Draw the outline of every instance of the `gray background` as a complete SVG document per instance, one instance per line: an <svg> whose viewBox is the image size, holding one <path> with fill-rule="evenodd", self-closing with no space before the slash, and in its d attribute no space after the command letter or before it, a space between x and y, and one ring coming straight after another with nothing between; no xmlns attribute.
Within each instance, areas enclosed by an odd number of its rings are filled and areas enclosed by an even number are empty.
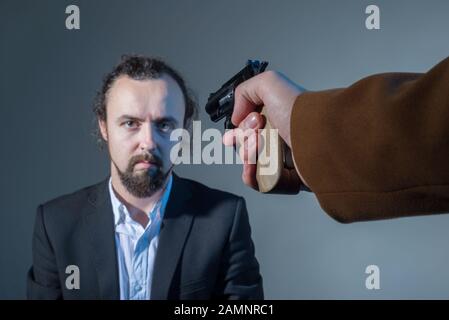
<svg viewBox="0 0 449 320"><path fill-rule="evenodd" d="M0 298L25 298L25 274L31 263L31 238L36 206L40 203L98 181L108 174L108 156L98 150L91 136L92 122L91 102L104 74L109 71L123 53L138 53L163 57L183 74L196 93L202 109L209 93L240 68L249 57L270 60L270 68L280 70L310 90L346 86L369 74L390 71L424 72L449 54L449 1L273 1L142 1L34 1L0 0L1 66L1 136ZM236 165L221 166L192 165L177 167L178 174L198 180L211 186L243 195L247 201L256 249L264 281L266 297L275 299L330 298L449 298L449 266L449 216L445 215L343 225L329 218L320 208L312 193L293 196L261 195L243 186L240 179L241 168ZM365 7L373 2L381 9L381 30L371 32L365 28ZM371 264L379 265L381 273L381 289L373 292L365 288L365 267ZM81 30L71 31L65 28L65 7L77 3L81 12ZM214 125L201 110L202 125L222 129L222 123Z"/></svg>

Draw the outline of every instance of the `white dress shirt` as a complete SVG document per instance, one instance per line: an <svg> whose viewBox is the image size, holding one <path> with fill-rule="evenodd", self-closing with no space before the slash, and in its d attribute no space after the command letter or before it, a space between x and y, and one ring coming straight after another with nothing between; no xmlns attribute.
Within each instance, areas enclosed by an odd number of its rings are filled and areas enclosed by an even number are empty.
<svg viewBox="0 0 449 320"><path fill-rule="evenodd" d="M115 233L115 237L119 271L120 300L147 300L151 299L151 289L153 270L158 244L160 227L171 190L172 184L172 177L171 175L161 198L154 206L152 210L148 213L149 222L145 228L131 217L126 207L117 197L112 187L112 182L110 178L109 183L109 188L114 217Z"/></svg>

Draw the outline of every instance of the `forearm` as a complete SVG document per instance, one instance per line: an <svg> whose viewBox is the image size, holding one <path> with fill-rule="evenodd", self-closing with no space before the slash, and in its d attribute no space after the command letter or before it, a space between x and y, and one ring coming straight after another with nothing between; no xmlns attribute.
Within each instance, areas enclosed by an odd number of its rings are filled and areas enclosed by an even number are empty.
<svg viewBox="0 0 449 320"><path fill-rule="evenodd" d="M449 211L449 84L449 58L425 74L382 74L363 79L346 89L304 93L296 99L291 116L291 137L294 159L298 170L317 197L324 210L337 220L347 222L397 217L418 214L428 214Z"/></svg>

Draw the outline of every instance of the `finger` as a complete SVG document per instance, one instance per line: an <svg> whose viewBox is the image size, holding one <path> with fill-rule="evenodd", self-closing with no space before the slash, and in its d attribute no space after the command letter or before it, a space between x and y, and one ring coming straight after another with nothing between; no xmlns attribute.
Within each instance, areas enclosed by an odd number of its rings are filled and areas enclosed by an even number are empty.
<svg viewBox="0 0 449 320"><path fill-rule="evenodd" d="M254 129L254 130L258 129L262 129L265 125L265 117L258 112L250 112L245 118L239 125L239 128L244 130L249 129Z"/></svg>
<svg viewBox="0 0 449 320"><path fill-rule="evenodd" d="M222 141L225 146L233 146L236 142L236 134L235 130L227 130L223 136L223 137Z"/></svg>
<svg viewBox="0 0 449 320"><path fill-rule="evenodd" d="M259 141L257 131L254 131L254 134L249 137L248 138L245 144L245 159L244 163L247 164L257 164L258 149L259 151L258 142Z"/></svg>
<svg viewBox="0 0 449 320"><path fill-rule="evenodd" d="M263 128L265 125L266 120L264 116L257 112L252 112L240 123L238 128L226 131L222 139L223 144L227 146L231 146L235 144L238 139L243 135L242 130L247 130L252 128L255 130Z"/></svg>
<svg viewBox="0 0 449 320"><path fill-rule="evenodd" d="M257 139L258 131L254 129L248 129L244 130L240 129L236 129L236 137L238 152L240 158L243 163L247 163L249 159L251 159L251 163L255 163L256 159L257 145Z"/></svg>
<svg viewBox="0 0 449 320"><path fill-rule="evenodd" d="M258 185L256 177L256 172L257 168L256 164L244 164L243 166L242 179L245 185L246 185L256 190L258 190Z"/></svg>

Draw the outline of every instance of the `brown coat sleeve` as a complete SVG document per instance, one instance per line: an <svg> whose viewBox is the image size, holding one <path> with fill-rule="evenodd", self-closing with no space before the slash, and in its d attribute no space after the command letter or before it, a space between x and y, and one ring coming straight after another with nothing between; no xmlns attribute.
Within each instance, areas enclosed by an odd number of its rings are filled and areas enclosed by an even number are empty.
<svg viewBox="0 0 449 320"><path fill-rule="evenodd" d="M374 75L361 80L347 88L318 92L307 92L298 96L292 112L291 123L291 140L295 163L307 184L316 195L321 206L330 216L341 222L349 222L449 212L449 57L425 74L407 73L393 73Z"/></svg>

